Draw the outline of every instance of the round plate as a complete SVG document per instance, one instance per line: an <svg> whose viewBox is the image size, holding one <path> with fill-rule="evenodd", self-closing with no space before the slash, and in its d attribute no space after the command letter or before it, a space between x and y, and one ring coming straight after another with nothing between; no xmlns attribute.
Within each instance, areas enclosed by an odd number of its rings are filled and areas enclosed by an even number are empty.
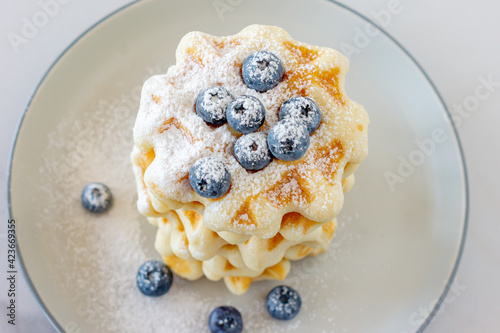
<svg viewBox="0 0 500 333"><path fill-rule="evenodd" d="M19 130L10 172L10 213L17 222L18 245L26 277L49 318L57 329L72 332L160 332L198 332L206 330L207 315L217 305L232 304L242 312L247 332L308 332L333 331L364 332L414 332L424 328L437 310L456 271L464 240L467 212L467 185L460 145L441 98L424 72L401 46L358 14L334 2L322 0L238 1L158 1L133 3L99 23L77 40L54 64L34 94ZM221 282L176 280L168 295L154 299L141 296L135 285L136 270L146 260L158 257L153 247L155 230L135 209L136 189L129 158L133 143L132 130L142 84L147 77L165 71L174 61L175 49L181 37L189 31L197 30L217 35L230 35L253 23L280 25L299 41L336 48L349 55L351 65L346 88L350 97L365 106L371 118L369 132L370 154L357 172L357 184L348 195L332 245L326 254L294 263L290 275L284 282L296 288L302 295L303 307L298 317L290 322L278 322L267 315L264 305L265 294L279 282L256 282L244 296L232 296ZM115 200L112 209L103 215L92 215L81 207L79 196L84 184L99 180L111 187Z"/></svg>

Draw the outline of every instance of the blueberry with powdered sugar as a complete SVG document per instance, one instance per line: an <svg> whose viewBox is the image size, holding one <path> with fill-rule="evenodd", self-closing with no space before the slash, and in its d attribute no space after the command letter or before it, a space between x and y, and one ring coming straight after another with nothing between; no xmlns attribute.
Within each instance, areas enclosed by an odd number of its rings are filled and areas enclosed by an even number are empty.
<svg viewBox="0 0 500 333"><path fill-rule="evenodd" d="M298 292L292 288L287 286L277 286L269 292L268 296L267 294L266 304L268 312L273 318L280 320L289 320L295 317L299 313L301 306L301 298Z"/></svg>
<svg viewBox="0 0 500 333"><path fill-rule="evenodd" d="M272 157L267 144L267 137L265 133L261 132L257 132L253 133L247 134L237 140L234 147L234 153L237 160L245 169L255 171L260 170L267 166L271 161Z"/></svg>
<svg viewBox="0 0 500 333"><path fill-rule="evenodd" d="M271 152L278 159L285 161L292 161L297 160L304 156L309 146L310 142L309 132L306 125L302 120L295 118L288 118L278 122L278 123L270 129L268 136L268 145Z"/></svg>
<svg viewBox="0 0 500 333"><path fill-rule="evenodd" d="M242 73L245 84L250 88L260 92L264 92L273 88L280 82L284 72L283 66L281 60L274 54L268 51L258 51L247 57L243 64Z"/></svg>
<svg viewBox="0 0 500 333"><path fill-rule="evenodd" d="M228 105L226 113L228 124L235 130L241 133L245 134L253 132L260 128L263 124L265 120L265 108L261 101L253 96L244 95L235 99Z"/></svg>
<svg viewBox="0 0 500 333"><path fill-rule="evenodd" d="M96 213L100 213L106 211L110 206L112 202L112 197L111 192L108 187L101 183L94 182L86 185L81 194L81 200L82 204L85 208L91 212Z"/></svg>
<svg viewBox="0 0 500 333"><path fill-rule="evenodd" d="M243 322L241 314L237 309L231 306L221 306L214 309L211 313L209 317L209 329L211 333L238 333L242 332L243 328Z"/></svg>
<svg viewBox="0 0 500 333"><path fill-rule="evenodd" d="M220 159L213 157L206 157L200 159L194 163L189 172L189 182L196 193L203 197L215 199L224 196L229 189L231 180L230 174L225 164Z"/></svg>
<svg viewBox="0 0 500 333"><path fill-rule="evenodd" d="M162 296L168 292L173 282L173 275L169 268L163 263L159 261L155 260L151 260L146 262L139 268L136 279L138 289L145 295L155 297Z"/></svg>
<svg viewBox="0 0 500 333"><path fill-rule="evenodd" d="M279 115L279 120L290 118L298 118L304 121L306 124L310 134L312 134L319 126L322 118L321 111L317 104L311 98L305 97L294 97L284 102L280 108Z"/></svg>
<svg viewBox="0 0 500 333"><path fill-rule="evenodd" d="M221 125L226 123L226 109L229 104L233 99L230 93L225 89L219 86L215 86L207 89L202 92L198 97L196 105L196 110L198 115L205 121L210 124L215 125Z"/></svg>

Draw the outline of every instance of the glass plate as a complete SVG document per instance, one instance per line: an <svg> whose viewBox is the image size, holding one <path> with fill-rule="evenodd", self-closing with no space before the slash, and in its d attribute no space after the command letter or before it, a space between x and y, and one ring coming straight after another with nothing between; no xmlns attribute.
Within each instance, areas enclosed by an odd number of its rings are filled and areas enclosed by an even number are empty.
<svg viewBox="0 0 500 333"><path fill-rule="evenodd" d="M458 265L466 230L468 205L465 167L458 138L442 99L423 70L398 43L359 14L335 2L322 0L238 1L157 1L132 3L103 20L79 38L61 55L42 80L30 102L19 130L11 161L10 178L10 215L17 220L18 249L25 276L48 317L56 329L71 332L151 331L194 332L205 330L209 312L219 304L233 304L242 312L247 332L413 332L423 330L435 313L446 294ZM336 48L350 56L351 65L346 87L349 97L365 106L370 116L369 156L356 173L357 181L339 217L339 226L328 253L294 263L290 275L284 282L300 290L304 306L297 318L289 322L277 322L267 315L264 305L265 294L279 282L256 282L244 296L232 296L223 284L200 280L192 283L177 278L169 294L159 299L144 298L135 288L135 273L144 260L159 257L153 249L155 229L138 214L135 206L136 190L129 159L132 143L132 130L142 84L147 77L164 72L174 61L174 52L181 37L189 31L197 30L216 35L230 35L253 23L281 26L299 41ZM97 216L87 213L81 208L79 196L84 185L92 181L102 181L110 186L116 199L109 213Z"/></svg>

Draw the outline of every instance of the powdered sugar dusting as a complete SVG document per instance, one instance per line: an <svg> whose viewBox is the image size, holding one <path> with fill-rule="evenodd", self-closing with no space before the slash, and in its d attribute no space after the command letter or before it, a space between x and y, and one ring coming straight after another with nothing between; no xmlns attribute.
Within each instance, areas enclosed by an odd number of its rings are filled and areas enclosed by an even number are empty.
<svg viewBox="0 0 500 333"><path fill-rule="evenodd" d="M263 81L268 82L273 80L277 75L279 67L279 60L272 54L268 52L257 52L252 55L248 60L249 64L248 68L252 69L248 71L248 75L252 78L257 78Z"/></svg>
<svg viewBox="0 0 500 333"><path fill-rule="evenodd" d="M290 181L282 185L277 187L271 191L267 192L265 195L270 201L272 203L278 207L281 203L281 199L284 197L290 198L294 202L300 207L305 208L307 207L307 202L303 195L303 191L298 182L297 179L291 179Z"/></svg>
<svg viewBox="0 0 500 333"><path fill-rule="evenodd" d="M231 115L237 122L246 127L254 128L259 126L265 116L265 111L264 107L260 101L256 98L252 96L240 96L232 102L228 110Z"/></svg>
<svg viewBox="0 0 500 333"><path fill-rule="evenodd" d="M294 141L294 146L296 146L297 139L302 139L308 136L309 134L306 127L304 122L302 120L294 119L288 119L281 121L273 127L273 132L277 139L281 142L288 140Z"/></svg>
<svg viewBox="0 0 500 333"><path fill-rule="evenodd" d="M226 110L227 107L232 100L232 96L224 89L220 87L213 87L208 89L204 92L201 105L206 110L213 115L216 120L220 120L225 118Z"/></svg>
<svg viewBox="0 0 500 333"><path fill-rule="evenodd" d="M217 158L211 157L207 157L197 161L194 165L196 178L205 180L209 184L212 182L222 182L226 177L227 169L221 160Z"/></svg>
<svg viewBox="0 0 500 333"><path fill-rule="evenodd" d="M239 155L243 158L248 161L258 161L265 160L269 154L269 150L267 144L267 136L262 132L258 132L245 135L238 139L237 143L238 149L235 149L235 153Z"/></svg>
<svg viewBox="0 0 500 333"><path fill-rule="evenodd" d="M284 103L280 110L280 118L284 119L289 118L295 118L303 120L307 125L310 132L311 133L319 126L321 118L321 112L319 108L313 100L309 98L300 97L296 97L289 100Z"/></svg>

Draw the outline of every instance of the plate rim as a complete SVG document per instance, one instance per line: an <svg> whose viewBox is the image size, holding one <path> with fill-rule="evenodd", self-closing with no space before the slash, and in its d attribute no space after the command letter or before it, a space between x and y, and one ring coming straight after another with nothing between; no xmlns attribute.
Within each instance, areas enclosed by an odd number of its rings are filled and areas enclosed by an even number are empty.
<svg viewBox="0 0 500 333"><path fill-rule="evenodd" d="M25 107L17 126L16 129L10 151L7 174L7 208L8 220L14 219L12 212L11 187L13 160L20 132L25 119L32 102L36 95L40 87L44 82L46 78L62 57L79 41L91 31L109 18L130 7L140 2L142 0L132 0L132 1L114 10L101 18L82 32L58 55L45 72L35 87L29 98L28 102ZM16 233L16 243L15 243L17 259L21 273L24 277L30 291L41 308L43 313L43 314L50 324L58 333L64 333L65 331L47 307L42 299L29 275L27 268L24 263Z"/></svg>
<svg viewBox="0 0 500 333"><path fill-rule="evenodd" d="M454 264L448 279L435 305L424 321L414 333L420 333L424 331L435 317L444 301L455 279L462 257L465 245L469 221L470 201L470 194L468 174L467 169L464 151L457 128L453 120L451 113L440 92L428 74L412 54L397 40L382 27L375 23L373 20L344 4L340 3L336 0L325 0L333 3L358 16L374 26L378 29L397 47L407 56L424 76L436 94L440 103L444 109L454 134L454 136L459 152L463 174L464 190L465 197L464 218L459 247Z"/></svg>
<svg viewBox="0 0 500 333"><path fill-rule="evenodd" d="M420 333L424 331L435 317L446 297L456 276L462 257L465 245L469 221L470 203L470 192L468 175L464 151L457 128L453 120L450 112L441 94L432 80L425 70L406 48L382 27L368 17L354 9L336 0L323 0L339 7L351 13L377 28L384 35L398 48L404 53L423 75L437 96L440 103L444 110L453 131L460 158L463 176L465 200L463 226L461 232L461 237L458 250L455 261L448 279L435 305L424 321L414 333ZM114 10L97 21L76 37L57 57L48 68L35 87L26 105L16 128L10 151L7 174L7 210L8 220L13 219L11 193L12 167L17 143L22 126L32 102L41 86L50 72L72 47L92 30L111 17L141 2L141 0L132 0L132 1ZM64 332L64 330L45 304L30 277L27 268L24 263L20 249L18 240L16 234L16 251L17 259L21 273L25 279L29 289L37 302L40 306L45 317L57 332Z"/></svg>

